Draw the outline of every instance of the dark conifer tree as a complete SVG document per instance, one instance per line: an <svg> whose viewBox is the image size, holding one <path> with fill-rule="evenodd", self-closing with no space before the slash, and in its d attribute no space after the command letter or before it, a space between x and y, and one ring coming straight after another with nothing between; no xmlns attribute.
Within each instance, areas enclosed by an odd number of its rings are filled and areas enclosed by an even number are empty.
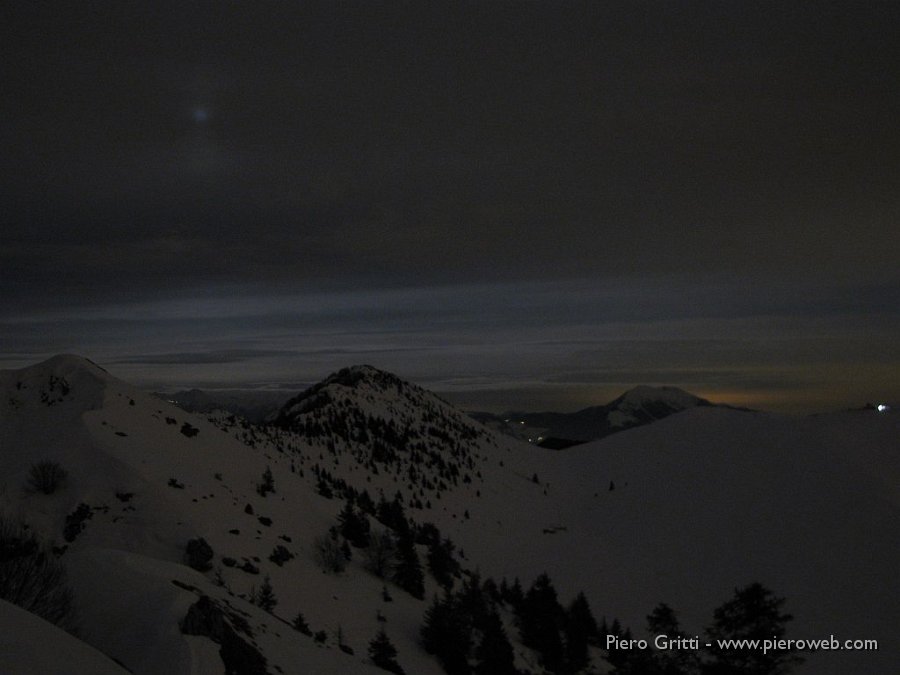
<svg viewBox="0 0 900 675"><path fill-rule="evenodd" d="M312 632L308 625L302 612L298 612L292 623L295 630L304 634L304 635L311 636Z"/></svg>
<svg viewBox="0 0 900 675"><path fill-rule="evenodd" d="M369 542L369 535L370 525L368 520L364 513L357 512L348 498L338 517L340 534L353 546L359 548L363 548L367 546Z"/></svg>
<svg viewBox="0 0 900 675"><path fill-rule="evenodd" d="M563 611L558 602L556 592L548 575L544 573L539 576L526 594L518 610L520 634L523 644L534 649L541 655L542 664L547 669L558 673L564 666L564 650L560 632L563 622Z"/></svg>
<svg viewBox="0 0 900 675"><path fill-rule="evenodd" d="M517 675L514 663L514 651L505 631L499 615L495 612L490 612L484 620L481 632L481 640L475 650L475 657L477 661L474 671L476 675Z"/></svg>
<svg viewBox="0 0 900 675"><path fill-rule="evenodd" d="M396 662L397 651L382 627L369 643L368 654L374 665L386 671L400 675L404 675L404 669Z"/></svg>
<svg viewBox="0 0 900 675"><path fill-rule="evenodd" d="M270 467L268 465L262 475L262 482L257 485L257 491L261 496L265 497L267 493L275 493L275 487L274 478Z"/></svg>
<svg viewBox="0 0 900 675"><path fill-rule="evenodd" d="M647 653L639 650L629 649L609 649L607 653L607 661L614 667L610 675L648 675L650 666ZM614 635L625 641L632 640L632 634L629 628L623 629L618 619L614 619L611 625L607 627L604 619L601 635Z"/></svg>
<svg viewBox="0 0 900 675"><path fill-rule="evenodd" d="M505 592L501 589L503 601L507 603L516 610L520 606L524 598L524 593L519 579L517 576L514 580L512 585L507 586Z"/></svg>
<svg viewBox="0 0 900 675"><path fill-rule="evenodd" d="M271 613L277 604L277 600L271 582L270 578L267 574L261 586L256 594L255 600L255 604L267 612Z"/></svg>
<svg viewBox="0 0 900 675"><path fill-rule="evenodd" d="M467 675L470 671L468 656L471 649L471 626L452 595L447 592L442 600L435 598L431 606L426 612L421 632L423 646L427 652L435 655L448 675Z"/></svg>
<svg viewBox="0 0 900 675"><path fill-rule="evenodd" d="M691 649L672 649L668 650L653 650L648 654L647 665L648 675L695 675L699 674L700 664L698 652ZM672 608L665 603L660 603L647 618L647 625L648 635L652 639L660 635L666 635L669 639L684 638L688 637L680 628L676 614Z"/></svg>
<svg viewBox="0 0 900 675"><path fill-rule="evenodd" d="M452 586L454 577L459 573L459 563L454 557L455 546L450 539L444 538L443 540L431 541L429 543L427 558L429 569L437 582L444 587L448 587Z"/></svg>
<svg viewBox="0 0 900 675"><path fill-rule="evenodd" d="M409 533L410 530L409 523L406 518L403 506L401 502L399 493L397 493L392 502L387 502L382 494L377 509L377 520L386 526L392 529L399 535Z"/></svg>
<svg viewBox="0 0 900 675"><path fill-rule="evenodd" d="M785 636L787 623L794 617L781 611L786 599L776 597L772 592L757 582L736 590L734 597L715 610L713 624L705 630L710 641L714 643L723 639L780 639ZM781 650L767 651L735 648L715 651L711 662L705 666L703 672L710 675L784 675L792 670L794 666L802 662L795 650Z"/></svg>
<svg viewBox="0 0 900 675"><path fill-rule="evenodd" d="M480 576L477 572L472 574L463 583L456 597L456 601L460 609L476 629L482 630L487 616L492 612L492 608L489 604L489 600L483 592Z"/></svg>
<svg viewBox="0 0 900 675"><path fill-rule="evenodd" d="M357 497L357 505L362 512L373 516L376 512L376 506L367 490L363 490Z"/></svg>
<svg viewBox="0 0 900 675"><path fill-rule="evenodd" d="M566 669L570 672L580 671L588 665L589 661L588 644L597 644L598 638L598 627L590 609L589 603L583 593L579 593L569 607L564 619Z"/></svg>
<svg viewBox="0 0 900 675"><path fill-rule="evenodd" d="M502 598L500 590L494 579L489 577L485 581L482 586L483 592L487 599L489 599L491 603L496 604L501 602Z"/></svg>
<svg viewBox="0 0 900 675"><path fill-rule="evenodd" d="M397 562L395 566L393 578L397 584L415 598L420 599L424 598L424 577L419 559L412 536L408 532L398 537L397 541L396 558Z"/></svg>

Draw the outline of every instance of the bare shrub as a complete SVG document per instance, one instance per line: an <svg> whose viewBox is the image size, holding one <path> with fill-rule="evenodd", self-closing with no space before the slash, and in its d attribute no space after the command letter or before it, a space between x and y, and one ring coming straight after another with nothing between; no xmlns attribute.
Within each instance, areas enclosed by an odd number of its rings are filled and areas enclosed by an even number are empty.
<svg viewBox="0 0 900 675"><path fill-rule="evenodd" d="M364 566L372 573L381 578L385 578L389 576L393 568L393 564L396 548L396 544L393 537L387 529L379 534L375 535L370 538L369 546L364 551L365 561Z"/></svg>
<svg viewBox="0 0 900 675"><path fill-rule="evenodd" d="M28 480L28 485L33 491L42 493L48 495L52 494L62 487L68 475L67 471L63 469L59 463L49 460L42 460L30 466Z"/></svg>
<svg viewBox="0 0 900 675"><path fill-rule="evenodd" d="M338 538L330 534L325 534L318 537L314 540L314 550L316 562L327 572L337 574L343 571L346 567L347 559Z"/></svg>
<svg viewBox="0 0 900 675"><path fill-rule="evenodd" d="M67 630L74 630L74 596L67 583L64 565L51 550L38 541L37 537L22 526L15 524L0 516L0 598L17 605Z"/></svg>

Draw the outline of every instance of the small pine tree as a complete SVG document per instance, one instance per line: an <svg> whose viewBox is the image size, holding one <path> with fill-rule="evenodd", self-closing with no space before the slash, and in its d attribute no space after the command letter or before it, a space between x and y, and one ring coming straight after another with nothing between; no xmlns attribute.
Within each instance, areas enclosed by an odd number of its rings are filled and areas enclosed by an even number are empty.
<svg viewBox="0 0 900 675"><path fill-rule="evenodd" d="M357 548L365 548L369 543L369 537L370 525L368 519L364 513L357 513L349 499L338 516L339 530L342 536L352 545Z"/></svg>
<svg viewBox="0 0 900 675"><path fill-rule="evenodd" d="M444 587L450 587L453 583L453 579L459 572L460 567L458 562L454 557L455 546L450 539L446 539L429 542L427 560L429 569L437 582Z"/></svg>
<svg viewBox="0 0 900 675"><path fill-rule="evenodd" d="M416 551L414 542L411 535L407 533L399 538L397 543L396 564L394 572L394 581L402 588L415 598L424 599L424 577L421 565Z"/></svg>
<svg viewBox="0 0 900 675"><path fill-rule="evenodd" d="M387 502L382 494L376 510L377 518L380 522L395 531L399 537L410 534L410 527L401 501L401 497L398 491L392 502Z"/></svg>
<svg viewBox="0 0 900 675"><path fill-rule="evenodd" d="M267 493L275 493L275 487L274 478L270 467L268 465L262 475L262 482L257 485L257 491L259 495L265 497Z"/></svg>
<svg viewBox="0 0 900 675"><path fill-rule="evenodd" d="M277 604L277 600L271 582L270 578L267 574L261 586L255 596L254 603L265 611L271 613Z"/></svg>
<svg viewBox="0 0 900 675"><path fill-rule="evenodd" d="M374 665L386 671L400 675L404 675L405 672L396 660L397 655L397 651L382 627L369 643L368 654Z"/></svg>
<svg viewBox="0 0 900 675"><path fill-rule="evenodd" d="M302 612L298 611L298 612L292 623L293 628L304 635L311 636L312 632L308 625Z"/></svg>

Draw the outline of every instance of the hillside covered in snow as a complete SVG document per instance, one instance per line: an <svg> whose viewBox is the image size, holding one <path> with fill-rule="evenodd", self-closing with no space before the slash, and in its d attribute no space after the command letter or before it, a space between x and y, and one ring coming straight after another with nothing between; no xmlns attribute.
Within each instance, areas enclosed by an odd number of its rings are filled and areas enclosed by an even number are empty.
<svg viewBox="0 0 900 675"><path fill-rule="evenodd" d="M126 384L85 358L61 355L28 369L0 372L0 507L4 520L51 547L72 591L72 635L0 602L0 620L21 633L23 646L0 661L11 672L23 672L39 640L59 644L76 673L130 671L136 673L384 673L382 632L405 673L442 673L454 668L422 627L447 608L437 601L450 597L470 623L461 668L484 672L504 643L519 672L608 672L613 668L593 638L581 658L565 652L556 664L529 637L515 580L531 595L533 581L546 572L559 596L562 647L575 643L573 602L582 591L597 621L616 619L640 636L647 615L661 601L674 607L687 634L702 634L716 607L738 587L758 581L786 599L791 637L875 638L879 651L807 654L803 673L889 673L898 653L900 538L900 423L896 414L864 411L799 419L714 407L672 394L682 411L676 415L652 408L650 391L628 392L607 414L666 418L558 453L496 434L435 395L398 377L364 365L342 370L286 402L268 424L254 424L229 413L192 414ZM65 474L47 495L35 486L34 466L57 465Z"/></svg>

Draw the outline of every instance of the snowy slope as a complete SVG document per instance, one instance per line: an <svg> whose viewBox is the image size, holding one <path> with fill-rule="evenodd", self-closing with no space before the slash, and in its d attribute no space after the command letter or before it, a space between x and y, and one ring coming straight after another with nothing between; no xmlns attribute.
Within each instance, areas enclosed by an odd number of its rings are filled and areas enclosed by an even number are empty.
<svg viewBox="0 0 900 675"><path fill-rule="evenodd" d="M0 672L18 675L36 675L72 673L72 664L78 664L82 672L97 675L125 675L127 671L96 650L50 623L5 601L0 600Z"/></svg>
<svg viewBox="0 0 900 675"><path fill-rule="evenodd" d="M640 632L646 614L662 600L678 608L688 629L699 632L709 623L713 609L731 596L734 588L758 580L788 599L788 609L797 616L790 633L796 637L830 635L877 638L883 646L878 653L811 654L805 673L882 672L899 647L890 627L900 624L898 584L892 571L900 566L900 490L900 447L897 417L861 412L797 419L698 404L688 393L667 390L663 401L673 407L695 405L680 414L557 454L495 438L474 454L478 496L473 500L469 485L451 486L431 508L415 514L448 532L485 574L531 579L546 569L567 598L584 588L598 614L620 617ZM357 402L353 388L342 388L342 406L372 410L378 400L382 417L400 406L397 392L381 391L377 397L363 384ZM638 388L617 400L617 411L650 413L661 395L657 388ZM331 470L353 484L354 476L372 477L358 464L345 461ZM417 423L404 416L405 425Z"/></svg>
<svg viewBox="0 0 900 675"><path fill-rule="evenodd" d="M430 392L370 366L355 366L336 373L286 403L275 420L275 426L285 431L290 446L296 448L302 465L310 465L353 483L361 483L362 477L372 490L381 490L389 497L399 492L410 509L421 512L439 508L442 497L451 492L466 501L473 501L484 482L482 471L502 449L511 445ZM454 515L463 516L464 507Z"/></svg>
<svg viewBox="0 0 900 675"><path fill-rule="evenodd" d="M518 577L526 584L546 569L566 602L584 589L597 616L618 617L640 634L645 615L662 600L677 608L688 631L699 632L734 588L757 580L788 599L794 637L878 638L880 652L815 654L799 673L891 673L897 652L900 491L899 416L864 412L796 419L703 406L560 453L497 436L431 393L368 366L344 370L287 403L274 426L257 427L225 414L204 420L134 389L80 358L59 357L29 369L0 373L0 507L27 520L59 546L66 517L82 502L90 505L91 518L63 555L78 594L85 641L139 673L223 672L217 644L207 637L183 635L178 624L201 595L210 596L226 616L244 617L249 631L243 636L269 659L270 672L376 672L364 657L368 640L384 624L408 673L437 673L440 667L419 646L418 633L425 604L392 586L393 603L382 601L382 581L364 570L356 555L344 575L324 575L313 558L313 539L332 525L343 502L321 496L322 489L367 491L374 500L399 494L409 517L434 523L465 552L464 565L496 579ZM67 488L51 496L23 492L28 464L47 456L70 470ZM200 535L212 546L225 588L214 585L214 571L199 573L183 565L185 542ZM279 601L273 616L242 600L269 573ZM327 646L319 646L284 623L301 609L312 629L329 632ZM256 489L268 465L277 490L262 498ZM278 544L296 556L281 567L267 558ZM516 644L519 666L534 665L534 656ZM339 627L354 655L338 650L334 636ZM647 396L621 401L640 408ZM426 598L439 590L429 577Z"/></svg>
<svg viewBox="0 0 900 675"><path fill-rule="evenodd" d="M734 588L757 580L788 599L787 609L797 617L789 632L794 637L878 638L879 652L815 653L798 673L888 673L895 667L900 647L896 630L900 620L900 470L900 419L873 413L847 413L800 420L717 408L697 408L655 423L555 454L533 465L549 488L547 497L538 504L511 494L497 505L481 533L461 529L452 536L483 561L483 569L530 578L545 568L567 594L584 587L597 613L616 616L640 631L646 614L661 600L680 610L687 630L699 632L710 622L713 608L729 597Z"/></svg>
<svg viewBox="0 0 900 675"><path fill-rule="evenodd" d="M134 673L222 673L217 646L210 638L184 635L178 627L192 604L205 594L247 622L243 638L268 658L270 672L380 672L366 662L366 646L380 626L375 613L383 609L388 632L400 652L400 659L420 672L440 672L435 662L417 646L417 630L424 604L398 592L395 601L382 609L382 581L362 572L339 577L325 576L312 559L312 540L332 524L341 504L320 498L289 469L289 462L275 450L253 450L205 421L114 379L97 366L79 357L61 356L25 370L0 372L0 477L0 508L7 517L26 521L48 541L67 548L63 556L74 589L84 641L125 664ZM70 472L65 488L50 496L25 491L27 468L38 459L55 460ZM213 571L201 575L183 564L186 542L201 536L211 545L226 588L212 584ZM242 600L269 573L278 601L274 617ZM324 647L286 625L301 609L311 628L329 633ZM66 518L77 512L81 503L90 514L74 541L63 541ZM271 467L277 491L262 498L255 491L266 466ZM267 558L279 543L297 556L280 567ZM339 625L354 656L338 650L333 636ZM88 665L71 669L72 673L93 673ZM232 568L222 563L223 555L237 562Z"/></svg>

